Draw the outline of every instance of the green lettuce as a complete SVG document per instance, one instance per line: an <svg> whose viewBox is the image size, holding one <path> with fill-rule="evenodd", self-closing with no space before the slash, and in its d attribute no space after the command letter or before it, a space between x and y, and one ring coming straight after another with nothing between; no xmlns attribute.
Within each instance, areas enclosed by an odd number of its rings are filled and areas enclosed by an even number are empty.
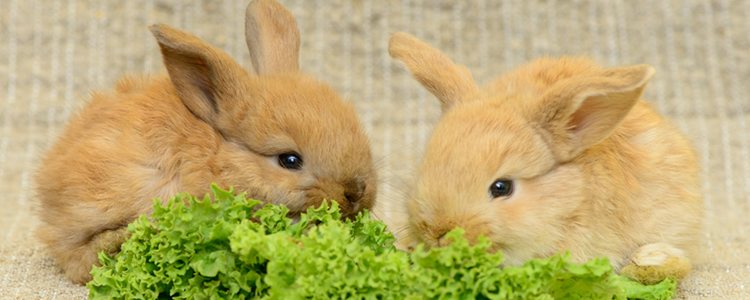
<svg viewBox="0 0 750 300"><path fill-rule="evenodd" d="M501 267L502 254L489 251L490 241L482 240L475 244L468 244L460 228L447 235L452 241L449 246L430 249L420 247L409 253L395 249L393 236L382 222L375 220L365 211L352 220L343 220L335 203L309 209L295 222L287 217L287 207L267 204L212 186L214 202L208 196L201 200L187 194L181 194L163 204L157 200L150 217L142 216L128 226L131 236L114 258L100 253L101 266L92 269L93 279L87 284L90 299L249 299L550 299L671 299L677 283L669 279L654 285L644 285L614 274L607 259L595 259L583 264L572 263L567 254L532 260L520 267Z"/></svg>

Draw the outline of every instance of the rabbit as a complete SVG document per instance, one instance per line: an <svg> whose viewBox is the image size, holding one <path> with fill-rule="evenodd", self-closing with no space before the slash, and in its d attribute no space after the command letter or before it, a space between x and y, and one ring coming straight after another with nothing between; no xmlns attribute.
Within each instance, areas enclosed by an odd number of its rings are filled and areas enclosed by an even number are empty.
<svg viewBox="0 0 750 300"><path fill-rule="evenodd" d="M491 242L491 251L502 251L506 265L518 265L528 260L567 251L574 262L581 262L597 257L607 257L615 270L643 282L660 280L668 277L681 278L689 272L692 258L697 255L704 210L700 188L698 162L691 142L668 120L641 98L645 86L656 71L649 65L639 65L605 68L584 57L539 58L492 81L485 87L479 87L466 67L456 64L443 53L408 33L396 32L389 39L389 54L406 67L420 83L440 101L442 114L430 137L415 177L415 186L405 201L406 224L398 245L408 248L422 242L427 247L443 246L452 242L444 236L452 229L460 226L471 243L483 236Z"/></svg>
<svg viewBox="0 0 750 300"><path fill-rule="evenodd" d="M115 254L128 235L126 226L137 217L151 212L154 197L165 199L182 192L200 195L208 194L211 183L245 193L248 197L287 206L292 217L327 200L336 200L343 216L348 218L374 205L377 181L368 139L352 104L344 101L331 87L300 71L298 66L299 34L295 19L282 5L272 0L257 0L250 3L246 12L246 36L254 71L246 71L226 53L189 34L162 24L149 26L160 48L167 74L159 76L130 76L119 81L114 91L94 93L89 103L69 123L42 161L35 178L38 192L40 225L37 234L68 278L78 284L89 282L91 266L98 264L97 253Z"/></svg>

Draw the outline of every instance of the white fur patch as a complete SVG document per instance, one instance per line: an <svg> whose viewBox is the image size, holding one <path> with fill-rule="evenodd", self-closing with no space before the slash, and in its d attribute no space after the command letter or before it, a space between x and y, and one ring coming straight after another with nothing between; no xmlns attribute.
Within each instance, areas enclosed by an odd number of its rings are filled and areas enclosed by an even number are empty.
<svg viewBox="0 0 750 300"><path fill-rule="evenodd" d="M633 264L640 266L658 266L663 264L671 257L684 257L684 253L683 251L665 243L654 243L645 245L637 249L632 258Z"/></svg>

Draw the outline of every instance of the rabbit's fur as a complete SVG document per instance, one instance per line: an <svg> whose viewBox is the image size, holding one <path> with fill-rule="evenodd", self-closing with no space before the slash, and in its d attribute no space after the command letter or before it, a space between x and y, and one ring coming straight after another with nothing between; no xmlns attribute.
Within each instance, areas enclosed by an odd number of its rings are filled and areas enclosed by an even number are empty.
<svg viewBox="0 0 750 300"><path fill-rule="evenodd" d="M298 70L299 34L295 20L287 10L273 0L256 0L247 7L247 39L255 72L247 72L226 53L205 43L196 37L164 25L153 25L151 30L159 44L169 76L145 77L126 77L120 81L114 91L94 93L90 102L67 126L59 139L44 157L36 178L40 203L39 212L42 223L37 233L68 277L79 284L90 280L90 269L97 261L97 252L116 253L127 236L126 225L140 215L150 213L153 197L165 200L181 191L204 196L212 183L247 193L248 197L287 205L294 215L327 199L337 201L345 216L350 217L363 209L373 207L376 190L376 178L368 140L352 106L342 101L333 89ZM296 170L280 167L278 155L291 152L298 153L303 161L302 169Z"/></svg>
<svg viewBox="0 0 750 300"><path fill-rule="evenodd" d="M668 268L659 274L679 277L685 275L689 267L689 259L695 256L702 223L703 209L697 162L691 143L667 120L639 97L655 70L646 65L611 68L600 67L588 59L571 57L538 59L502 76L483 88L478 88L466 67L457 65L438 50L406 33L395 33L390 40L390 55L405 64L419 82L440 100L444 112L428 141L413 193L407 200L408 223L402 243L408 246L421 241L429 246L443 245L445 233L455 227L462 227L471 241L482 235L490 238L494 248L502 250L507 264L519 264L531 258L541 257L568 250L577 262L601 256L608 257L616 269L631 263L641 267L652 266ZM512 180L515 189L509 196L493 197L487 189L498 179ZM677 265L668 265L667 258L676 258Z"/></svg>

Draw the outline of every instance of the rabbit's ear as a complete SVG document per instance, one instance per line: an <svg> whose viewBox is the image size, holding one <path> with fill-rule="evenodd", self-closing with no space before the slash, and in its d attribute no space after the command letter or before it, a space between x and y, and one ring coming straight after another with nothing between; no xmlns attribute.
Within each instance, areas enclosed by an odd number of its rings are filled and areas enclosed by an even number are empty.
<svg viewBox="0 0 750 300"><path fill-rule="evenodd" d="M549 143L559 160L570 160L583 151L604 139L617 127L630 111L640 98L647 83L656 71L649 65L636 65L627 67L605 69L592 76L575 77L564 80L554 85L543 97L540 105L532 118L544 129L548 135Z"/></svg>
<svg viewBox="0 0 750 300"><path fill-rule="evenodd" d="M444 112L457 103L476 93L478 88L469 70L464 66L455 64L452 60L440 51L409 34L402 32L397 32L392 35L389 42L389 52L392 57L403 62L417 80L441 102L441 107Z"/></svg>
<svg viewBox="0 0 750 300"><path fill-rule="evenodd" d="M232 103L222 103L219 99L225 99L237 92L237 87L241 78L247 74L243 68L224 52L209 45L191 34L160 24L149 26L159 45L167 71L179 97L191 112L208 123L214 124L217 116L222 110L227 110Z"/></svg>
<svg viewBox="0 0 750 300"><path fill-rule="evenodd" d="M292 72L299 70L299 57L300 35L296 21L292 14L275 0L254 0L247 6L245 23L246 41L253 66L257 74L261 75L266 74Z"/></svg>

